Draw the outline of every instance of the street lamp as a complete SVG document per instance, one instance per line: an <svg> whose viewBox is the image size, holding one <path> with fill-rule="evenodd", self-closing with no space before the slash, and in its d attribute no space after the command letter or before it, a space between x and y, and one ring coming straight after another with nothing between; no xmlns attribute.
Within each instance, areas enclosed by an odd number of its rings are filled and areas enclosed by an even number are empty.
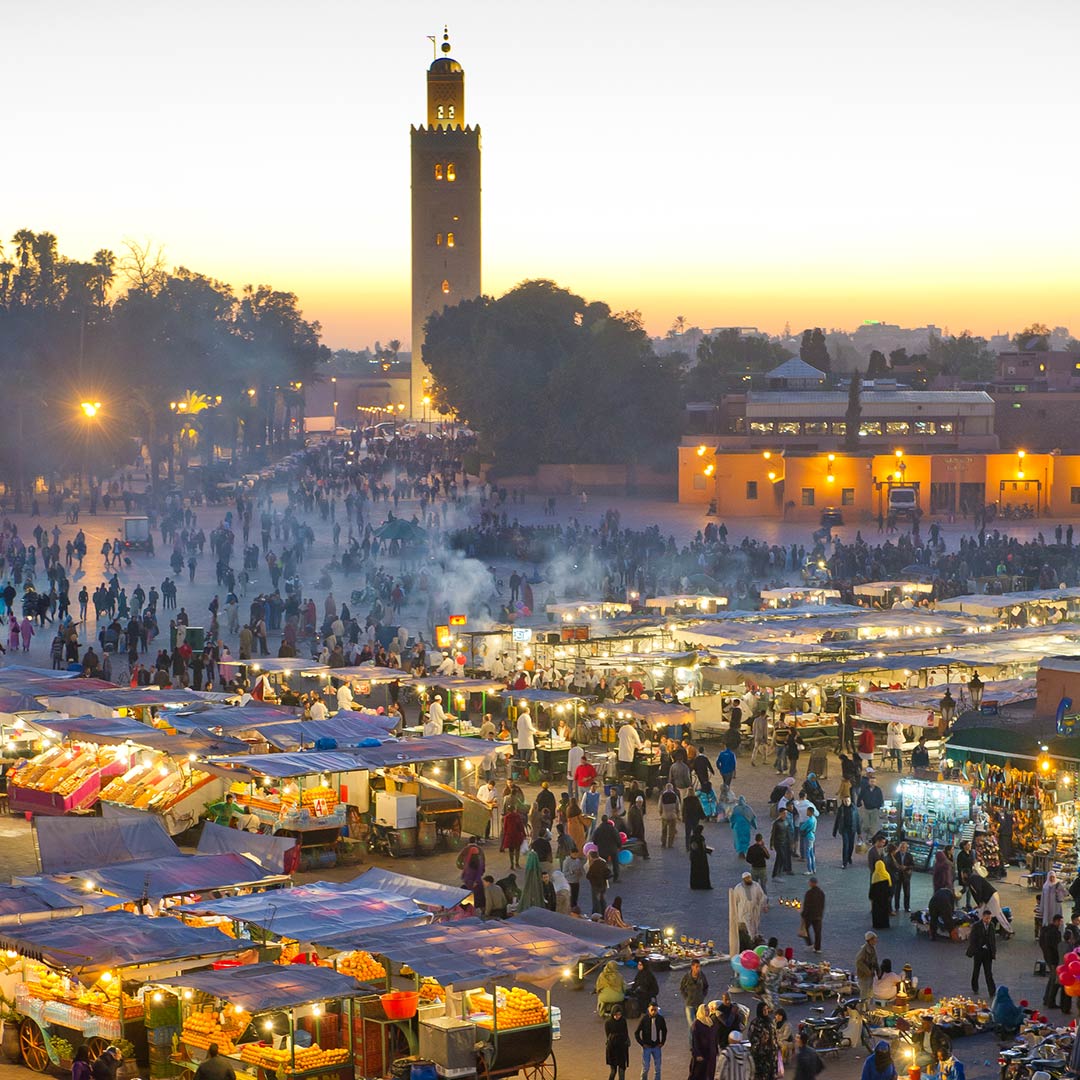
<svg viewBox="0 0 1080 1080"><path fill-rule="evenodd" d="M1026 456L1026 453L1022 448L1017 451L1018 464L1017 469L1017 478L1021 480L1025 479L1024 464L1024 460Z"/></svg>
<svg viewBox="0 0 1080 1080"><path fill-rule="evenodd" d="M968 683L968 688L970 693L973 709L978 710L981 704L984 686L976 671L972 675Z"/></svg>
<svg viewBox="0 0 1080 1080"><path fill-rule="evenodd" d="M956 702L947 686L945 692L939 704L940 711L942 719L943 729L948 729L956 712Z"/></svg>
<svg viewBox="0 0 1080 1080"><path fill-rule="evenodd" d="M82 401L80 407L86 418L91 419L96 418L102 407L101 402Z"/></svg>

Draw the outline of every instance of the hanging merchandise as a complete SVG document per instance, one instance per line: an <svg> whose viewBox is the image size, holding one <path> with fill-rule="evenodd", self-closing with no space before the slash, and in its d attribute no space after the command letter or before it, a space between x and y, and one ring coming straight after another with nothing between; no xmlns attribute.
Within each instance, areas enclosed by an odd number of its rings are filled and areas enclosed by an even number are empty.
<svg viewBox="0 0 1080 1080"><path fill-rule="evenodd" d="M949 782L905 778L897 784L897 799L900 805L900 821L918 870L929 870L935 848L959 843L967 829L969 833L972 814L973 790L966 785Z"/></svg>

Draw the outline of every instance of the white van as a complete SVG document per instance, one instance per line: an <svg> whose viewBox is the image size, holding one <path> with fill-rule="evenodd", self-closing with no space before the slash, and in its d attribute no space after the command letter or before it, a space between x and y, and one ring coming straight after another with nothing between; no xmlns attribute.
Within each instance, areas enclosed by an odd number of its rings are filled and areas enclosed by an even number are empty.
<svg viewBox="0 0 1080 1080"><path fill-rule="evenodd" d="M921 511L918 505L918 492L914 487L906 486L895 486L890 488L888 495L888 514L894 518L909 517L913 520L917 520L921 515Z"/></svg>

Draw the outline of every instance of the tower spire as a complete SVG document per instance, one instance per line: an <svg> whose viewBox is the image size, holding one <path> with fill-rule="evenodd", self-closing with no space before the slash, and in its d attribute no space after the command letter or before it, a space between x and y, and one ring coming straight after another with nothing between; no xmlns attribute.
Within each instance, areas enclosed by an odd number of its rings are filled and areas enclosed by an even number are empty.
<svg viewBox="0 0 1080 1080"><path fill-rule="evenodd" d="M448 26L444 23L444 29L443 42L441 46L441 51L445 54L449 54L451 50L451 46L449 41Z"/></svg>

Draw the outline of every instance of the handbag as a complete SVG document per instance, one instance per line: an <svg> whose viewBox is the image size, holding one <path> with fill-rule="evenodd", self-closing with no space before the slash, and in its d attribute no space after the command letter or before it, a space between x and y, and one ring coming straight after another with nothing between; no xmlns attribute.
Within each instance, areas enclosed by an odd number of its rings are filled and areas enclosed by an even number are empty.
<svg viewBox="0 0 1080 1080"><path fill-rule="evenodd" d="M805 918L801 917L799 928L796 935L804 940L809 941L809 934Z"/></svg>

